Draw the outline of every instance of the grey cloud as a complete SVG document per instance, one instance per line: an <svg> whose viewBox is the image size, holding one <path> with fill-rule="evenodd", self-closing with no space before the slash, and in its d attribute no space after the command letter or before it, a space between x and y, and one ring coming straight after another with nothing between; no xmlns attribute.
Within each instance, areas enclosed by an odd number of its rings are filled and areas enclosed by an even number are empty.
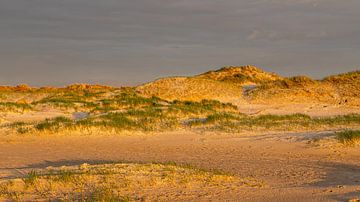
<svg viewBox="0 0 360 202"><path fill-rule="evenodd" d="M281 32L274 30L253 30L250 35L248 35L247 39L250 40L298 40L296 41L303 40L307 40L311 39L316 40L328 37L328 33L324 31L303 31L285 32Z"/></svg>
<svg viewBox="0 0 360 202"><path fill-rule="evenodd" d="M184 0L180 1L158 0L25 0L1 0L0 5L0 84L13 84L25 82L35 85L62 85L74 82L98 82L115 85L140 83L165 75L188 75L227 65L253 64L285 75L298 74L308 74L318 78L328 74L359 68L360 42L359 10L360 1L356 0L229 0L225 1L215 0Z"/></svg>

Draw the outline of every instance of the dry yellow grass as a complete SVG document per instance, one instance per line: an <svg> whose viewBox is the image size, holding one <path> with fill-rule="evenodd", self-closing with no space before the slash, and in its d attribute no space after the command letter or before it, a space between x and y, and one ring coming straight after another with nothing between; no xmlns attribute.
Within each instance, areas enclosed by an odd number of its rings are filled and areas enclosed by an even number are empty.
<svg viewBox="0 0 360 202"><path fill-rule="evenodd" d="M360 106L360 71L356 72L352 72L328 77L319 81L303 76L299 76L273 82L266 83L251 91L250 96L253 103L320 103L336 105Z"/></svg>
<svg viewBox="0 0 360 202"><path fill-rule="evenodd" d="M191 77L177 77L160 79L137 87L136 90L142 95L150 97L154 95L166 100L184 100L199 101L203 99L212 99L224 102L230 102L236 105L253 104L272 104L276 103L287 104L297 104L301 103L314 104L324 104L354 106L360 106L360 71L330 76L322 80L314 80L305 76L298 76L289 78L285 78L272 73L265 72L258 68L251 66L244 66L240 67L225 67L215 71L211 71ZM245 87L250 85L256 88L249 90Z"/></svg>
<svg viewBox="0 0 360 202"><path fill-rule="evenodd" d="M281 80L284 78L274 73L272 73L266 72L256 67L252 66L230 66L228 67L224 67L220 69L215 71L211 71L195 76L197 78L205 78L220 81L226 81L234 83L241 85L252 84L258 84L266 82Z"/></svg>
<svg viewBox="0 0 360 202"><path fill-rule="evenodd" d="M280 103L284 104L289 103L320 103L337 104L341 102L341 96L337 92L336 87L329 83L317 81L311 79L303 76L299 77L295 77L265 84L251 91L249 94L253 103Z"/></svg>
<svg viewBox="0 0 360 202"><path fill-rule="evenodd" d="M217 100L223 102L230 102L236 105L253 104L267 104L280 103L284 104L299 103L318 103L337 104L353 106L360 106L360 71L351 72L327 77L325 79L317 81L303 76L299 76L290 78L284 78L273 73L269 73L252 66L243 66L235 67L232 66L190 77L174 77L164 78L142 85L135 87L136 91L141 95L147 97L156 96L165 100L200 101L204 99L213 100ZM77 94L82 92L89 93L93 93L104 92L104 95L111 95L111 92L123 89L106 86L81 84L75 84L62 88L45 87L41 88L33 88L25 85L21 85L13 87L6 86L0 87L0 102L14 102L31 103L36 102L54 95L66 94L73 93ZM257 87L251 90L245 88L248 84Z"/></svg>
<svg viewBox="0 0 360 202"><path fill-rule="evenodd" d="M166 100L181 100L200 101L206 99L217 100L223 102L233 102L240 101L242 94L242 88L239 86L219 81L202 78L179 77L170 78L160 79L156 81L137 87L136 89L141 95L149 97L156 96Z"/></svg>
<svg viewBox="0 0 360 202"><path fill-rule="evenodd" d="M204 198L211 196L214 191L226 194L245 186L256 187L260 187L264 184L252 178L243 179L218 172L209 172L191 167L187 166L178 166L173 163L163 164L141 164L123 163L120 164L93 165L83 164L77 167L71 167L49 168L39 171L32 171L22 179L9 180L1 182L0 187L0 199L6 200L67 200L72 201L76 200L99 201L105 201L166 200L185 200L194 199L200 195Z"/></svg>
<svg viewBox="0 0 360 202"><path fill-rule="evenodd" d="M181 100L200 101L204 99L208 99L217 100L223 102L230 102L234 104L240 104L246 102L243 98L243 85L248 85L259 84L265 82L280 80L283 78L273 73L268 73L252 66L243 66L241 67L225 67L221 69L190 77L173 77L160 79L137 87L136 89L141 95L150 97L151 96L156 96L166 100Z"/></svg>
<svg viewBox="0 0 360 202"><path fill-rule="evenodd" d="M357 106L360 106L360 71L353 71L355 72L350 72L342 74L327 77L322 81L328 83L329 83L336 87L337 91L343 102L346 102L346 104Z"/></svg>

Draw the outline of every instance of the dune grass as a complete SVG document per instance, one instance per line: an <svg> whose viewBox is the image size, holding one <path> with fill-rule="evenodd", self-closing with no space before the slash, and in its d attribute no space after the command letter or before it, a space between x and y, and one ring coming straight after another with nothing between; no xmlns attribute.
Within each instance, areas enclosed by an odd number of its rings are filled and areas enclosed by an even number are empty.
<svg viewBox="0 0 360 202"><path fill-rule="evenodd" d="M86 100L93 97L88 95L89 93L84 92L80 94L80 93L71 92L67 92L65 93L60 93L55 95L51 95L40 100L32 103L31 104L36 106L42 104L42 105L46 105L63 108L67 109L72 108L74 108L79 105L85 107L95 107L95 105L93 102Z"/></svg>
<svg viewBox="0 0 360 202"><path fill-rule="evenodd" d="M342 144L349 145L354 145L359 143L360 141L360 130L348 130L344 131L338 132L336 134L338 139Z"/></svg>
<svg viewBox="0 0 360 202"><path fill-rule="evenodd" d="M180 129L195 130L212 130L226 132L237 132L253 130L277 130L284 131L311 130L325 128L335 128L345 126L360 126L360 115L354 114L340 116L315 118L302 114L280 115L270 115L248 116L239 112L236 106L228 103L223 103L213 100L203 100L199 102L185 101L169 101L163 100L157 97L145 97L138 95L134 88L125 88L116 90L106 91L104 89L96 90L75 90L71 91L59 90L51 93L39 100L28 104L6 103L0 103L0 107L13 108L22 111L30 109L35 110L39 107L54 107L62 111L66 114L74 112L83 112L89 115L86 119L76 120L64 117L59 117L38 122L28 123L12 123L10 128L14 129L19 133L23 134L35 132L58 132L72 130L80 130L94 128L105 131L109 130L146 131L164 131Z"/></svg>
<svg viewBox="0 0 360 202"><path fill-rule="evenodd" d="M17 128L18 133L45 132L58 132L64 129L69 130L77 130L80 128L100 128L120 130L153 131L171 130L179 128L183 128L181 121L193 117L204 116L223 111L236 112L237 108L234 105L211 100L204 100L200 102L180 101L169 102L156 97L152 97L148 98L139 96L132 91L128 92L120 92L106 99L95 100L91 101L92 105L88 104L80 106L81 110L89 113L90 116L85 119L79 120L74 120L64 117L58 117L51 119L47 119L43 121L25 124L23 123L15 123L11 124L11 128ZM90 103L90 101L80 97L73 93L69 93L60 99L55 97L47 98L32 104L36 105L40 103L62 103L62 107L67 106L74 109L76 104L81 104ZM76 111L80 110L77 107ZM85 107L88 107L87 111Z"/></svg>
<svg viewBox="0 0 360 202"><path fill-rule="evenodd" d="M311 117L307 115L302 114L282 115L270 115L248 116L243 114L227 113L216 113L206 117L206 119L200 120L195 120L188 123L190 127L195 128L204 128L208 130L215 130L232 132L236 132L245 130L249 130L258 129L267 130L271 129L273 130L292 131L300 129L308 129L331 128L345 126L358 126L360 123L360 114L355 114L345 115L330 117Z"/></svg>
<svg viewBox="0 0 360 202"><path fill-rule="evenodd" d="M66 117L60 117L62 116L51 119L47 119L44 121L39 123L34 126L37 130L57 130L61 128L63 126L67 124L72 123L72 120Z"/></svg>
<svg viewBox="0 0 360 202"><path fill-rule="evenodd" d="M213 172L195 168L188 166L181 166L174 164L165 164L151 163L147 164L127 163L122 163L118 164L94 165L83 164L79 166L52 168L29 172L24 178L4 181L0 183L0 200L10 200L29 201L33 200L64 201L109 201L166 200L182 198L184 200L193 198L194 200L199 194L206 195L210 195L213 190L221 191L234 190L244 186L257 187L263 187L262 182L252 178L241 178L219 172ZM182 194L178 195L180 190Z"/></svg>
<svg viewBox="0 0 360 202"><path fill-rule="evenodd" d="M188 130L194 130L228 132L261 131L273 130L274 131L299 131L310 130L333 129L340 129L346 127L354 127L360 125L360 114L354 114L330 117L312 117L303 114L281 115L269 115L249 116L244 114L231 112L216 112L218 111L199 113L192 111L185 113L180 111L175 113L167 108L148 107L137 109L131 109L120 112L112 112L99 115L95 115L79 120L75 120L65 117L58 117L51 119L47 119L41 122L29 123L18 122L10 124L10 128L14 129L21 134L32 134L33 132L42 133L56 133L75 131L79 132L96 129L100 132L115 131L119 132L126 131L151 132L170 131L179 129ZM187 113L192 113L190 117Z"/></svg>
<svg viewBox="0 0 360 202"><path fill-rule="evenodd" d="M7 112L23 112L32 110L32 106L28 104L24 103L8 102L0 102L0 111Z"/></svg>

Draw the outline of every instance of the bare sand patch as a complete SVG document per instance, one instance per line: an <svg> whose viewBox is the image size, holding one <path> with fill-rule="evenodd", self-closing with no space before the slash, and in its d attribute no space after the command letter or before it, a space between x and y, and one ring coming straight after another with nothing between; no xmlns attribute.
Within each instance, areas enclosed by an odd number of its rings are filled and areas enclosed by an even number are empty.
<svg viewBox="0 0 360 202"><path fill-rule="evenodd" d="M240 188L235 194L229 195L229 200L238 200L259 201L270 200L274 201L285 200L330 201L348 200L357 196L360 188L359 184L360 174L359 161L360 153L357 147L336 147L328 148L311 145L305 137L310 138L311 134L263 134L248 136L232 134L201 134L190 132L174 132L172 133L159 133L141 136L80 136L36 137L2 137L0 141L0 175L2 179L9 179L22 177L32 170L41 169L51 166L55 167L79 165L83 163L100 164L115 162L175 162L180 165L188 165L207 170L219 170L241 178L251 177L267 184L262 188ZM224 198L213 196L213 200L220 200ZM197 199L207 199L197 195Z"/></svg>

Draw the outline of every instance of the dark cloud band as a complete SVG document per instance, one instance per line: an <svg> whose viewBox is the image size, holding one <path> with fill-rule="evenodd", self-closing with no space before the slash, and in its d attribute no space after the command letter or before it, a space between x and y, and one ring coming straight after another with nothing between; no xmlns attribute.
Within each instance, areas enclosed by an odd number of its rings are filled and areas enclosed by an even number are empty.
<svg viewBox="0 0 360 202"><path fill-rule="evenodd" d="M360 28L359 24L360 14L360 0L250 0L246 1L230 0L225 1L211 0L185 0L179 1L157 0L52 0L1 0L0 5L0 85L22 83L28 83L32 85L63 85L75 82L96 82L114 85L135 84L168 75L187 75L197 73L225 65L239 65L252 64L284 75L299 74L308 74L317 78L334 73L353 70L359 67L360 43Z"/></svg>

